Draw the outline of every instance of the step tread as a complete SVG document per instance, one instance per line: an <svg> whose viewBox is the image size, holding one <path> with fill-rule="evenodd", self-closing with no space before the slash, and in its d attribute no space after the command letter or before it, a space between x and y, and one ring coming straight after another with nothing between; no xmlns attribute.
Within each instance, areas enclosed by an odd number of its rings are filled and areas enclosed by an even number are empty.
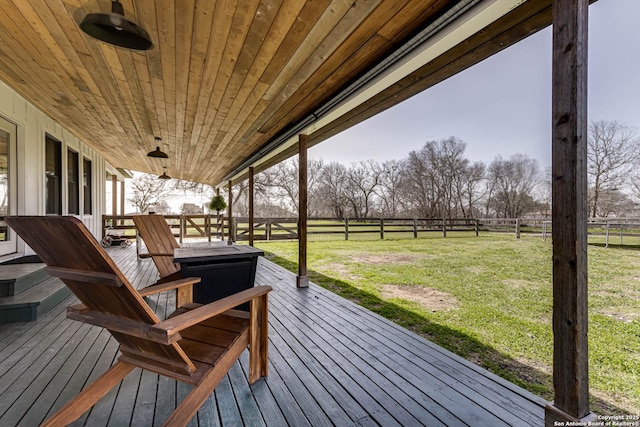
<svg viewBox="0 0 640 427"><path fill-rule="evenodd" d="M45 300L66 286L64 284L60 279L50 277L39 284L14 296L0 297L0 310L4 306L31 305Z"/></svg>
<svg viewBox="0 0 640 427"><path fill-rule="evenodd" d="M26 264L18 264L0 265L0 282L13 282L18 280L22 277L35 273L43 269L47 265L43 263L28 263Z"/></svg>

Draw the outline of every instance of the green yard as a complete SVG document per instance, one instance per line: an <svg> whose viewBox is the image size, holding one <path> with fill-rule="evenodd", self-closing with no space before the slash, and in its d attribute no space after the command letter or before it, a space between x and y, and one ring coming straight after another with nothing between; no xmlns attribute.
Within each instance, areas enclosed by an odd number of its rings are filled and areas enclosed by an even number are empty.
<svg viewBox="0 0 640 427"><path fill-rule="evenodd" d="M551 241L529 236L518 241L512 235L459 233L447 238L435 237L402 240L334 241L314 241L309 243L309 267L311 280L380 314L448 349L547 399L552 401L552 337L551 326L552 304L551 279L552 254ZM604 414L640 413L640 246L605 246L593 237L589 248L590 368L593 411ZM293 271L297 269L297 241L259 242L258 246L267 252L269 258Z"/></svg>

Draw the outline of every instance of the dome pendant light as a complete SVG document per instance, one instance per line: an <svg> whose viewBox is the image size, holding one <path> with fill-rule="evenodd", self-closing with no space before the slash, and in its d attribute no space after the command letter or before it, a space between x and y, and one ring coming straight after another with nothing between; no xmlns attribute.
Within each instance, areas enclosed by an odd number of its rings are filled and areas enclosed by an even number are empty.
<svg viewBox="0 0 640 427"><path fill-rule="evenodd" d="M147 50L153 48L153 44L146 30L124 17L124 8L120 2L117 0L111 2L111 13L91 13L85 16L79 26L85 33L99 40L118 46L130 49L139 50Z"/></svg>
<svg viewBox="0 0 640 427"><path fill-rule="evenodd" d="M152 151L147 154L148 157L157 158L162 158L167 159L169 156L167 154L160 150L160 144L161 138L157 137L155 137L156 145L156 149Z"/></svg>
<svg viewBox="0 0 640 427"><path fill-rule="evenodd" d="M166 174L166 167L163 167L163 171L162 175L159 175L158 178L163 180L167 180L172 178L170 176Z"/></svg>

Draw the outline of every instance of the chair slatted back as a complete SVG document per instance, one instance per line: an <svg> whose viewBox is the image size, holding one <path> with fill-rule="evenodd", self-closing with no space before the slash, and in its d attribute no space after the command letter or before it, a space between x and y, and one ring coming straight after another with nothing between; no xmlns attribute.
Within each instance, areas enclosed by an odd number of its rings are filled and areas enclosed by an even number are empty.
<svg viewBox="0 0 640 427"><path fill-rule="evenodd" d="M179 266L172 262L172 256L155 256L152 254L165 254L172 255L175 249L180 247L164 217L160 215L151 214L149 215L137 215L133 216L134 223L150 254L157 268L161 278L168 276L179 271Z"/></svg>
<svg viewBox="0 0 640 427"><path fill-rule="evenodd" d="M152 325L160 321L94 237L80 220L74 217L50 216L21 216L19 217L7 217L6 221L53 271L62 272L61 279L89 310L148 325ZM110 331L120 344L123 354L127 352L158 361L159 365L170 365L176 370L188 373L193 372L193 364L178 344L165 345L121 332Z"/></svg>

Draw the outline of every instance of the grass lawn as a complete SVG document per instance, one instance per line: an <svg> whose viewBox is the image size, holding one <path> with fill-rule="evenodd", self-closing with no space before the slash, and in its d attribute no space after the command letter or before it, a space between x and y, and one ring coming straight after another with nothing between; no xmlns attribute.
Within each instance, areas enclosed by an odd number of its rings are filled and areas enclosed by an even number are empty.
<svg viewBox="0 0 640 427"><path fill-rule="evenodd" d="M518 241L510 234L486 234L476 237L470 233L453 233L446 238L436 236L418 239L350 241L313 241L309 243L308 262L312 281L360 304L481 366L547 399L552 401L552 293L551 284L552 252L551 241L529 236ZM595 237L589 247L590 375L593 411L603 414L640 413L640 246L611 246L606 249ZM270 259L293 271L297 271L297 241L257 243Z"/></svg>

